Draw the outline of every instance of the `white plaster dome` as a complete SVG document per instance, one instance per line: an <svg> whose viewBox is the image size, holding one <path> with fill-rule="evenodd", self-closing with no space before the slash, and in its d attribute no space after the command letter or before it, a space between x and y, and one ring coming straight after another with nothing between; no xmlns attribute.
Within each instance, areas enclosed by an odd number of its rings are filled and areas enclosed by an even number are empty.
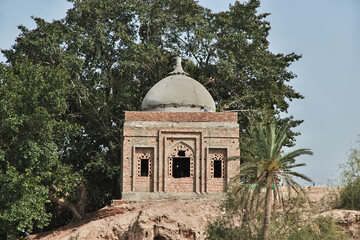
<svg viewBox="0 0 360 240"><path fill-rule="evenodd" d="M177 64L173 72L169 73L169 76L156 83L148 92L142 102L142 111L175 112L215 112L215 102L210 94L203 85L192 78L188 76L188 74L183 71L181 64L181 58L177 57Z"/></svg>

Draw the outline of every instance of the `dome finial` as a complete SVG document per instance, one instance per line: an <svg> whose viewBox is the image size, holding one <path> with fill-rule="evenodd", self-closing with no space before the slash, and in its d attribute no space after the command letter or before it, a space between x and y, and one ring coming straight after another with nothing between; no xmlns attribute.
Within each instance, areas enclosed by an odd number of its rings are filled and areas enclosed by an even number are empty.
<svg viewBox="0 0 360 240"><path fill-rule="evenodd" d="M184 71L181 64L181 58L179 55L177 58L176 65L175 69L171 72L170 71L169 75L184 75L189 76L189 74L185 72Z"/></svg>

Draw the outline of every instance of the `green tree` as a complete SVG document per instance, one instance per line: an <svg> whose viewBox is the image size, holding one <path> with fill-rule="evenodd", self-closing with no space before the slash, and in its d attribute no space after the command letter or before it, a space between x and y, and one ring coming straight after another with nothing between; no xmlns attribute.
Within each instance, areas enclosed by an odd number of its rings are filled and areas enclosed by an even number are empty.
<svg viewBox="0 0 360 240"><path fill-rule="evenodd" d="M360 148L354 148L350 150L348 155L348 159L346 163L341 165L340 166L342 170L340 182L341 185L345 187L340 190L339 202L337 207L347 209L359 210L360 208L359 198L360 198Z"/></svg>
<svg viewBox="0 0 360 240"><path fill-rule="evenodd" d="M80 77L79 91L92 92L87 95L91 101L85 109L94 118L86 117L84 122L88 122L90 131L94 125L102 126L103 135L112 136L112 141L105 141L110 149L118 149L118 140L114 133L113 123L122 124L122 110L138 110L142 99L150 87L170 72L176 55L183 55L185 70L207 87L214 97L219 110L240 110L245 113L258 112L266 112L271 116L276 116L280 122L290 122L293 127L302 122L287 118L282 118L277 114L287 111L289 101L303 97L287 84L296 76L287 68L301 57L293 53L285 55L270 52L268 38L270 23L264 19L269 14L258 14L257 9L260 5L260 1L252 0L244 3L236 2L226 11L214 14L208 9L202 7L192 0L117 1L113 0L102 1L96 0L77 1L73 0L74 8L69 10L65 19L55 23L63 26L63 37L52 43L57 44L66 52L71 52L85 61ZM33 47L18 43L29 37L24 33L24 38L20 38L11 52L5 52L11 62L15 55L22 57L24 53L30 57L34 55L41 55L43 51L35 51ZM249 124L247 115L240 114L241 127L246 130ZM47 39L47 28L39 28L37 32ZM98 122L86 121L97 118ZM295 134L290 132L291 140Z"/></svg>
<svg viewBox="0 0 360 240"><path fill-rule="evenodd" d="M245 152L243 159L245 161L241 166L240 173L237 178L242 182L235 186L234 190L238 197L239 208L246 209L245 219L244 223L248 223L248 221L251 217L250 215L257 211L260 205L264 210L264 214L262 232L261 237L266 240L269 239L272 208L276 209L276 202L284 203L284 199L278 185L284 183L297 192L302 192L302 187L295 181L294 176L312 182L309 178L304 175L293 170L293 168L305 166L304 162L299 164L295 162L295 158L304 155L312 155L313 153L308 149L298 149L286 153L282 150L288 139L288 129L291 125L287 125L277 128L275 124L257 124L253 131L249 131L250 139L249 146L244 147ZM263 187L265 190L265 197L263 203L261 196Z"/></svg>
<svg viewBox="0 0 360 240"><path fill-rule="evenodd" d="M49 200L70 199L78 203L86 190L88 211L104 206L113 198L121 198L119 185L122 129L125 110L140 110L142 100L149 89L171 71L176 56L182 55L184 70L207 87L217 103L218 110L238 110L242 112L239 116L241 142L248 141L249 115L256 120L265 114L268 119L276 118L279 124L290 124L293 128L301 122L291 118L281 118L280 113L287 111L289 101L303 97L287 84L296 76L287 68L301 57L295 54L275 54L270 52L267 37L271 26L265 19L268 14L258 14L259 1L253 0L244 3L236 2L226 12L214 13L192 0L133 0L129 1L107 0L71 0L73 7L69 9L64 19L48 22L35 17L36 28L32 30L20 25L21 33L11 49L2 51L7 59L7 63L2 65L1 86L3 90L1 97L3 109L1 134L8 140L19 133L10 132L4 124L8 122L22 128L21 133L27 136L37 134L38 130L17 119L21 115L16 111L37 111L38 129L49 129L46 141L35 141L40 149L46 148L49 141L53 143L52 155L36 158L41 167L46 168L46 163L52 159L57 161L56 166L64 170L49 169L49 174L59 172L59 181L50 188L45 182L33 181L34 189L44 189L43 197L49 196L50 191L61 194ZM19 98L27 95L32 99L37 97L37 91L53 100L53 105L60 104L63 108L55 114L51 112L54 107L50 104L43 106L43 102L38 100L29 106L20 101L10 104L8 98L11 94L7 87L9 82L19 83ZM4 174L12 174L8 165L20 160L17 154L22 153L16 145L8 145L4 139L1 149L1 168ZM36 73L42 72L43 81L32 75L32 86L37 89L27 91L20 81L28 77L18 69ZM63 82L50 91L43 89L41 85L50 85L61 78ZM14 170L22 179L27 173L20 163ZM288 128L288 145L292 144L296 134ZM76 130L53 130L59 124ZM12 198L4 198L4 205L10 207ZM43 217L55 212L46 207ZM62 190L62 184L69 187L68 191ZM17 117L9 116L10 112L15 112ZM57 76L51 79L50 73ZM6 192L6 188L2 187L1 191Z"/></svg>
<svg viewBox="0 0 360 240"><path fill-rule="evenodd" d="M15 231L26 233L31 232L34 227L41 228L48 224L51 216L47 209L51 201L61 204L71 210L77 200L75 196L83 179L80 174L75 171L70 164L61 161L62 155L67 153L67 140L81 133L79 126L66 116L68 108L68 100L72 93L67 71L63 68L54 68L46 66L36 66L25 58L21 62L17 62L12 66L7 66L0 64L0 184L0 233L14 238ZM82 214L76 211L80 208L73 208L74 217L77 217Z"/></svg>

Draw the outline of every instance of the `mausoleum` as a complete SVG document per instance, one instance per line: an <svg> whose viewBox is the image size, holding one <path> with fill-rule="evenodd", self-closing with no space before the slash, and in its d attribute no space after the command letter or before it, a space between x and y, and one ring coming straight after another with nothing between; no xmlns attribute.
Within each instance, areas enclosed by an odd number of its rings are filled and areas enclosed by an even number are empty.
<svg viewBox="0 0 360 240"><path fill-rule="evenodd" d="M239 129L237 121L237 112L216 112L215 102L206 88L183 71L179 57L176 66L173 72L153 86L146 95L142 103L142 111L125 111L121 184L122 188L122 200L143 200L175 198L191 198L215 196L223 193L229 181L239 170L240 160L227 161L228 157L240 156L239 143Z"/></svg>

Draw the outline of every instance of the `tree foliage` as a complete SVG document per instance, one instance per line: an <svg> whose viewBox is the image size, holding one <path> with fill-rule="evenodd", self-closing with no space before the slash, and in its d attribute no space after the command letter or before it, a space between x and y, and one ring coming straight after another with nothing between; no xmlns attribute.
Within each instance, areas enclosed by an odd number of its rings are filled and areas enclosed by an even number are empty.
<svg viewBox="0 0 360 240"><path fill-rule="evenodd" d="M1 65L0 72L0 79L1 83L0 90L0 178L0 212L1 232L5 233L15 229L25 233L32 230L35 224L39 229L47 225L52 215L46 211L50 196L57 198L71 198L82 178L71 166L60 161L68 146L67 140L80 133L78 125L66 118L67 100L71 94L71 90L68 80L66 70L44 66L36 66L24 58L22 62L17 62L10 66Z"/></svg>
<svg viewBox="0 0 360 240"><path fill-rule="evenodd" d="M283 240L290 240L312 239L310 240L331 239L351 239L349 232L343 230L341 226L331 217L324 217L322 216L314 218L307 204L306 200L303 196L297 195L299 196L291 196L284 202L283 211L276 211L272 217L270 237L270 239ZM232 211L237 208L232 201L228 198L228 200L224 205L227 211L223 216L219 217L212 222L208 223L206 230L208 239L210 240L225 239L229 240L246 239L262 240L261 227L264 217L263 212L259 211L252 223L252 230L247 226L242 225L240 220L244 214L238 211Z"/></svg>
<svg viewBox="0 0 360 240"><path fill-rule="evenodd" d="M336 223L334 219L328 216L328 217L321 216L316 218L302 228L295 229L286 239L291 240L308 240L306 239L319 240L326 239L331 240L344 239L342 240L351 239L350 235L342 230L340 226Z"/></svg>
<svg viewBox="0 0 360 240"><path fill-rule="evenodd" d="M309 178L302 174L294 171L294 168L300 167L306 165L303 163L296 163L295 158L304 155L312 155L313 153L308 149L298 149L286 153L282 150L288 139L287 131L290 126L289 124L277 128L275 124L258 123L253 129L248 131L250 136L249 145L244 147L245 153L243 159L245 161L240 167L240 173L236 176L227 201L235 210L241 212L239 222L242 226L241 229L246 229L249 238L261 236L261 239L270 239L272 212L278 209L277 203L280 204L284 210L285 199L279 185L284 183L287 187L289 192L292 190L298 193L303 191L301 186L297 183L295 177L303 179L311 182ZM262 215L262 224L259 224L259 210Z"/></svg>
<svg viewBox="0 0 360 240"><path fill-rule="evenodd" d="M342 170L341 179L340 185L344 186L340 191L339 202L337 207L347 209L360 210L360 204L359 200L360 196L360 148L352 148L349 153L347 162L341 166Z"/></svg>
<svg viewBox="0 0 360 240"><path fill-rule="evenodd" d="M275 54L269 51L268 36L271 24L265 19L268 14L258 14L259 1L253 0L244 3L236 2L225 12L215 13L192 0L71 0L73 7L69 9L64 19L49 22L35 17L36 28L32 30L20 25L21 32L11 50L2 50L8 61L1 64L0 81L1 85L0 100L1 114L0 139L1 202L0 221L8 228L17 231L29 231L42 228L58 210L55 206L60 204L59 200L66 200L61 209L71 209L73 216L77 215L75 209L81 208L78 219L86 212L83 206L86 201L88 211L104 206L113 198L120 198L119 185L122 129L125 110L140 110L141 102L148 90L171 71L176 56L182 56L184 69L194 78L205 85L215 99L219 111L234 110L243 112L239 116L242 142L247 142L250 119L276 119L280 124L289 124L293 127L302 122L289 118L280 118L280 112L286 112L291 100L303 97L288 84L296 76L287 68L301 57L295 54ZM15 221L17 201L28 206L19 209L30 214ZM26 195L38 191L37 207L28 203ZM289 127L287 144L291 145L295 134ZM24 187L29 184L28 190L18 194L14 189Z"/></svg>

